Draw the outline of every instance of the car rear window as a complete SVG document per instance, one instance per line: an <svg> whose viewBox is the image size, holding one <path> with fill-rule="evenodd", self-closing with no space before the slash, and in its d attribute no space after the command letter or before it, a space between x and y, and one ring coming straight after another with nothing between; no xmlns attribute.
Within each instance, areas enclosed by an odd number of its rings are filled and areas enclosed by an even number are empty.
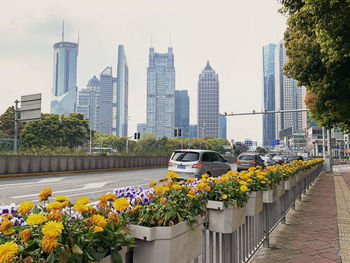
<svg viewBox="0 0 350 263"><path fill-rule="evenodd" d="M199 158L199 153L195 152L175 152L173 155L172 160L176 161L189 162L197 161Z"/></svg>
<svg viewBox="0 0 350 263"><path fill-rule="evenodd" d="M238 158L241 160L254 160L254 155L243 155Z"/></svg>

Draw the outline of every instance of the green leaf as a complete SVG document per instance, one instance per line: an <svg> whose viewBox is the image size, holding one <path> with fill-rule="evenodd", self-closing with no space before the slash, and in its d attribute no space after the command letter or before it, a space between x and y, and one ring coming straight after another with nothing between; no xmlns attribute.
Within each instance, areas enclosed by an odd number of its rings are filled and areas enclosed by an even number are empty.
<svg viewBox="0 0 350 263"><path fill-rule="evenodd" d="M119 252L113 249L111 252L111 256L112 260L113 263L122 263L122 258Z"/></svg>
<svg viewBox="0 0 350 263"><path fill-rule="evenodd" d="M53 251L52 251L49 255L46 261L46 263L54 263L55 261L55 255Z"/></svg>

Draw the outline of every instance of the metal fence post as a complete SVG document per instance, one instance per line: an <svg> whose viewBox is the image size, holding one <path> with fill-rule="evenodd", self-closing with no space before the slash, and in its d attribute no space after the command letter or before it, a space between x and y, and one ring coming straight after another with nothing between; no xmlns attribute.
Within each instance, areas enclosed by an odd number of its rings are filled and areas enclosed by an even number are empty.
<svg viewBox="0 0 350 263"><path fill-rule="evenodd" d="M267 248L269 248L269 215L270 217L268 209L269 205L266 203L263 204L264 216L264 239L263 246Z"/></svg>

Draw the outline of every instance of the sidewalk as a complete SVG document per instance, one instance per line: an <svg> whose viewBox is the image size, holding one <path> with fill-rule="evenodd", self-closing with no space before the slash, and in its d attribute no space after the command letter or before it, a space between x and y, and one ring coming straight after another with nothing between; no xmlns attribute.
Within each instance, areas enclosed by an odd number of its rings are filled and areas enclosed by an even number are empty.
<svg viewBox="0 0 350 263"><path fill-rule="evenodd" d="M295 211L291 211L287 216L285 225L281 224L274 230L270 236L270 248L261 247L250 261L250 263L271 263L275 262L302 263L316 262L320 263L345 262L350 262L350 165L343 165L341 166L334 166L333 174L322 174L301 202L297 203Z"/></svg>

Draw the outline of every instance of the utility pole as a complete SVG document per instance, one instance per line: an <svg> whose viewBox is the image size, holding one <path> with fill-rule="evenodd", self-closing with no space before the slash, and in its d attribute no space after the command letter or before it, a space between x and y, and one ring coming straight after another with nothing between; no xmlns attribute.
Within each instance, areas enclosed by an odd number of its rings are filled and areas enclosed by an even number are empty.
<svg viewBox="0 0 350 263"><path fill-rule="evenodd" d="M332 157L331 140L331 131L329 128L327 131L328 137L327 135L328 142L327 140L328 146L328 157L327 155L325 162L326 160L326 172L332 172Z"/></svg>
<svg viewBox="0 0 350 263"><path fill-rule="evenodd" d="M15 102L15 123L14 140L14 151L17 152L18 144L17 146L18 130L18 105L19 101L17 99Z"/></svg>
<svg viewBox="0 0 350 263"><path fill-rule="evenodd" d="M326 128L322 127L322 146L323 158L325 161L326 155L326 148L325 135L326 137L325 133L325 129Z"/></svg>

